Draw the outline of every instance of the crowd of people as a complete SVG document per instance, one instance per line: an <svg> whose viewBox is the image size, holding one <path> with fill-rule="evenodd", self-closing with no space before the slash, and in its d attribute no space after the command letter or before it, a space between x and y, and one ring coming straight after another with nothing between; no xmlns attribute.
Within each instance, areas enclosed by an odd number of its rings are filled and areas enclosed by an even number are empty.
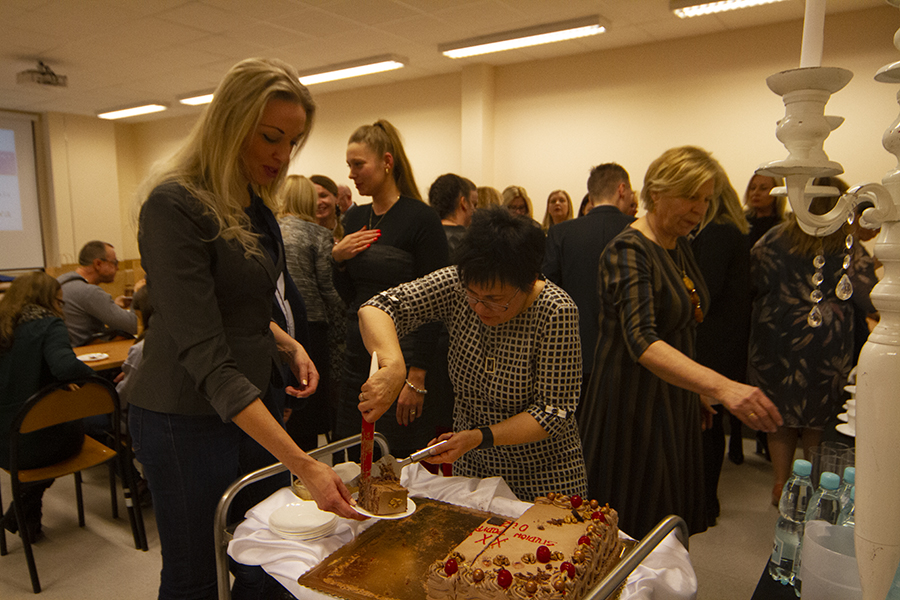
<svg viewBox="0 0 900 600"><path fill-rule="evenodd" d="M619 510L622 530L640 538L668 513L682 515L694 535L715 524L720 509L715 492L725 450L725 414L732 418L730 457L737 463L741 424L766 433L774 472L773 499L780 495L798 439L809 452L842 402L842 389L859 349L858 328L877 315L866 296L874 281L874 262L859 244L848 249L845 236L861 232L852 224L822 240L805 235L772 191L780 181L754 173L742 202L721 165L708 151L688 145L667 150L649 165L638 195L625 168L612 162L589 169L586 194L577 213L568 191L550 191L542 223L535 220L532 202L522 185L497 190L449 172L435 179L423 200L399 131L385 119L361 126L347 139L346 160L357 194L372 201L356 205L351 190L325 175L287 175L292 158L306 143L317 107L289 64L257 59L240 62L225 76L206 111L175 156L154 170L142 186L138 241L147 287L136 286L145 329L120 390L127 401L130 436L151 492L163 557L159 598L216 596L212 519L219 498L231 481L254 469L280 460L301 479L322 509L360 520L346 487L331 468L307 456L322 433L334 440L360 433L361 419L376 423L397 457L441 440L449 442L429 462L473 478L499 476L522 501L550 492L594 498ZM5 427L28 397L48 382L92 375L71 349L98 335L137 333L137 315L95 284L113 280L118 263L112 245L93 241L81 253L77 270L56 280L39 272L17 278L0 303L0 427ZM36 466L56 460L81 439L77 430L37 444L30 458ZM268 583L254 570L236 567L234 598L253 597ZM29 527L40 530L40 496L49 484L34 484ZM834 289L846 273L854 284L853 300L841 299ZM267 489L251 489L241 506L254 504L283 480L273 480ZM821 281L812 279L814 257L822 256ZM5 466L6 438L0 429L0 466ZM807 315L818 306L820 325L809 326ZM378 352L378 371L369 374L371 352ZM824 213L835 198L817 201Z"/></svg>

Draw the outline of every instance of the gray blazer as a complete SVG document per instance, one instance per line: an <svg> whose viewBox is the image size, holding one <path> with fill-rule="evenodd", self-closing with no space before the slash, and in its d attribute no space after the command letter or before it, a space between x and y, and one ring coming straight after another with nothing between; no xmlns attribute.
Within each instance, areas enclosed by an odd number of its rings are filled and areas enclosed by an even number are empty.
<svg viewBox="0 0 900 600"><path fill-rule="evenodd" d="M179 184L165 183L154 190L141 208L138 241L153 311L145 341L142 363L137 371L129 402L152 411L185 415L217 414L226 422L265 393L279 358L269 325L272 315L272 302L281 265L276 266L265 252L258 256L245 257L241 245L218 238L216 224L197 201Z"/></svg>

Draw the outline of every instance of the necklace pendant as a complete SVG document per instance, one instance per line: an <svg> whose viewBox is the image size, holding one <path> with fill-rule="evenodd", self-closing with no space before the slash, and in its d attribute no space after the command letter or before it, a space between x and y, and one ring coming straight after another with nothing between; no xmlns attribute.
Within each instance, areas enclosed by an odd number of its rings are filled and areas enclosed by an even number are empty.
<svg viewBox="0 0 900 600"><path fill-rule="evenodd" d="M495 370L495 357L485 357L485 373L493 374Z"/></svg>

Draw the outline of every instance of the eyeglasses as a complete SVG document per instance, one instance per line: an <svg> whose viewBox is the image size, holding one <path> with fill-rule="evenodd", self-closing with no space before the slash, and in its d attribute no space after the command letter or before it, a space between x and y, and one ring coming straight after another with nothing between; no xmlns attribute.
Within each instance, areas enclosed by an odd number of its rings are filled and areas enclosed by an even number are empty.
<svg viewBox="0 0 900 600"><path fill-rule="evenodd" d="M117 267L119 263L119 261L117 259L111 260L104 258L100 258L101 261L110 263Z"/></svg>
<svg viewBox="0 0 900 600"><path fill-rule="evenodd" d="M480 303L488 310L494 312L503 312L507 311L512 300L516 297L520 290L517 289L513 295L506 304L502 304L477 298L469 294L466 289L460 286L456 291L460 296L466 300L473 309Z"/></svg>
<svg viewBox="0 0 900 600"><path fill-rule="evenodd" d="M694 318L697 323L702 323L704 318L703 312L701 307L700 298L693 281L685 274L683 272L683 282L689 294L691 303L693 308Z"/></svg>

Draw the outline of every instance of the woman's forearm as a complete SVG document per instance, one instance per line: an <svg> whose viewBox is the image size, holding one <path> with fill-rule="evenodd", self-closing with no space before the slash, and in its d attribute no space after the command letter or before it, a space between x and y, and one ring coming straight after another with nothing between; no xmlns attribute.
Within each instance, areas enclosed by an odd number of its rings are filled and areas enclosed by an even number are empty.
<svg viewBox="0 0 900 600"><path fill-rule="evenodd" d="M784 423L780 414L772 402L757 388L731 380L691 359L665 342L657 341L649 346L637 361L664 381L672 385L695 392L721 402L735 416L752 428L768 432L773 432Z"/></svg>
<svg viewBox="0 0 900 600"><path fill-rule="evenodd" d="M270 413L261 400L257 399L233 417L233 422L260 444L302 480L311 493L319 508L353 520L362 518L350 505L351 500L349 492L335 472L328 466L314 459L300 449Z"/></svg>
<svg viewBox="0 0 900 600"><path fill-rule="evenodd" d="M394 323L390 316L380 309L373 306L363 306L358 310L359 327L362 339L366 348L370 353L377 352L380 368L389 367L396 368L400 365L405 378L406 370L405 363Z"/></svg>
<svg viewBox="0 0 900 600"><path fill-rule="evenodd" d="M650 345L637 361L665 382L675 386L718 399L720 391L729 380L715 371L696 362L664 341L656 341Z"/></svg>

